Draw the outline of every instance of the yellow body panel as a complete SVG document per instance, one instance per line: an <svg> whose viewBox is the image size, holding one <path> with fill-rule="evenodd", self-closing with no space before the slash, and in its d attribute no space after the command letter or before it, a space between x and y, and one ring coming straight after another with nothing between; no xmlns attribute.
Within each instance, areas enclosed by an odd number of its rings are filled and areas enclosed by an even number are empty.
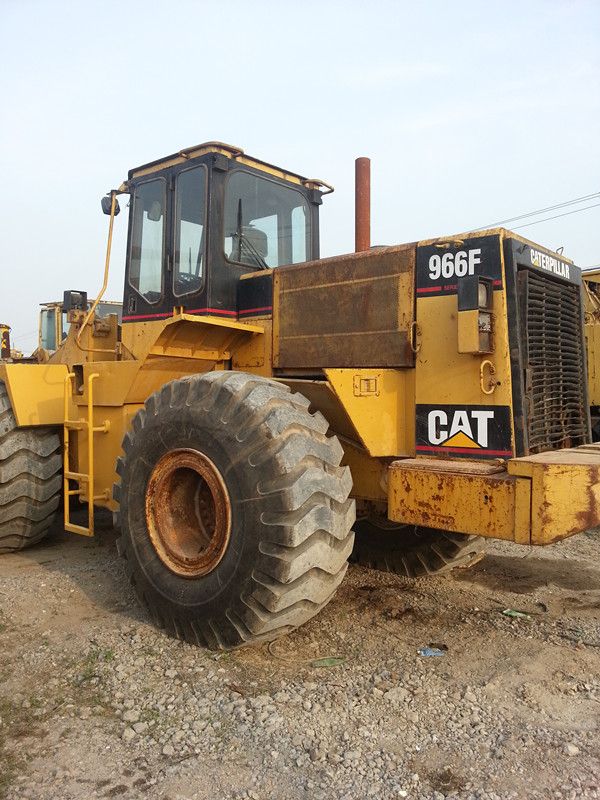
<svg viewBox="0 0 600 800"><path fill-rule="evenodd" d="M367 452L342 439L341 443L344 450L342 464L350 467L353 483L352 495L358 500L364 500L384 504L387 500L388 472L386 460L370 457Z"/></svg>
<svg viewBox="0 0 600 800"><path fill-rule="evenodd" d="M468 462L456 464L457 472L441 472L433 466L427 470L421 468L411 459L406 463L400 461L394 462L389 469L388 515L393 520L414 525L517 541L529 541L528 515L522 516L523 508L517 509L517 503L521 502L529 510L529 496L527 491L517 499L516 487L518 479L505 473L485 474L465 472L469 467ZM524 529L517 530L517 521L527 523Z"/></svg>
<svg viewBox="0 0 600 800"><path fill-rule="evenodd" d="M64 380L68 371L66 366L61 364L2 364L0 368L0 380L6 385L17 424L23 426L62 425L64 417L63 399L64 395Z"/></svg>
<svg viewBox="0 0 600 800"><path fill-rule="evenodd" d="M232 353L232 369L267 376L272 376L272 354L273 350L272 321L270 317L256 317L251 320L255 326L259 324L265 335L251 337L241 341ZM251 323L242 323L249 326Z"/></svg>
<svg viewBox="0 0 600 800"><path fill-rule="evenodd" d="M283 382L309 399L312 405L324 415L344 445L346 440L377 464L379 458L412 454L414 450L414 372L410 370L370 369L327 369L323 371L327 380L317 381L281 377Z"/></svg>
<svg viewBox="0 0 600 800"><path fill-rule="evenodd" d="M361 443L372 457L405 455L411 453L413 445L412 436L414 413L411 390L413 383L413 370L367 369L326 369L325 374L335 394L357 433Z"/></svg>
<svg viewBox="0 0 600 800"><path fill-rule="evenodd" d="M494 330L494 350L492 354L459 353L459 335L458 308L456 295L417 299L418 347L416 370L417 403L484 405L512 405L512 393L510 360L504 291L495 291L493 310L495 323ZM488 395L483 391L480 378L481 366L484 361L491 361L494 365L497 384L492 394Z"/></svg>
<svg viewBox="0 0 600 800"><path fill-rule="evenodd" d="M112 499L112 488L117 480L116 467L117 459L121 453L123 438L131 423L132 418L142 406L142 404L127 404L122 406L108 407L95 405L93 420L95 427L106 426L106 432L95 433L94 449L95 453L93 479L94 505L116 510L119 505ZM76 437L76 461L72 467L81 470L87 469L89 463L88 456L87 436L85 431L81 432L72 432L71 436ZM88 498L87 482L80 485L80 499L85 502ZM85 418L85 408L80 406L75 414L75 418ZM99 380L95 384L99 386Z"/></svg>
<svg viewBox="0 0 600 800"><path fill-rule="evenodd" d="M531 544L545 544L600 524L600 445L586 445L578 448L558 450L511 460L506 464L509 474L530 478L532 486L532 519Z"/></svg>
<svg viewBox="0 0 600 800"><path fill-rule="evenodd" d="M251 336L264 333L264 326L216 317L181 313L174 313L174 315L162 320L131 323L123 326L122 335L122 345L134 358L141 362L150 356L174 358L187 358L212 361L227 360L232 357L232 350Z"/></svg>

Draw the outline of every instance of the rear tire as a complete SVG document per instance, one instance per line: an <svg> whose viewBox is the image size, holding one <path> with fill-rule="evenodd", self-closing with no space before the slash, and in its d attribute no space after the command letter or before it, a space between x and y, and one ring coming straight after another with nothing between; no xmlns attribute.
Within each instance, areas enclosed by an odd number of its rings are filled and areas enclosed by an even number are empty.
<svg viewBox="0 0 600 800"><path fill-rule="evenodd" d="M326 437L327 423L320 413L309 414L309 401L282 384L265 378L236 372L214 372L173 381L151 396L135 417L123 443L124 454L116 468L121 480L113 493L119 504L120 546L132 584L158 624L175 636L212 649L227 649L276 638L312 618L331 598L344 577L353 544L354 501L348 498L352 481L348 467L339 467L343 451L336 437Z"/></svg>
<svg viewBox="0 0 600 800"><path fill-rule="evenodd" d="M415 526L394 524L386 520L384 524L372 518L364 518L355 522L355 543L353 552L350 560L373 569L389 572L410 578L445 574L457 568L469 568L483 559L486 542L483 537L469 535L428 528L419 528Z"/></svg>
<svg viewBox="0 0 600 800"><path fill-rule="evenodd" d="M55 430L45 427L22 428L17 426L5 385L0 382L0 553L14 552L30 546L41 540L54 520L61 496L62 482L62 460L60 439Z"/></svg>

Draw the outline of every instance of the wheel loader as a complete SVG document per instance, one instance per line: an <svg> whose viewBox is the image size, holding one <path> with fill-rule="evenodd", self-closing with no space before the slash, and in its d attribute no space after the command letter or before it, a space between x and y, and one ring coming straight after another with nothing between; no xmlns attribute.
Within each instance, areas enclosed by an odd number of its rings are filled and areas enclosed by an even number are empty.
<svg viewBox="0 0 600 800"><path fill-rule="evenodd" d="M68 331L67 315L64 309L64 301L54 301L41 304L39 313L38 328L38 346L31 357L41 362L46 361L56 350L62 341L66 338ZM100 324L99 320L110 314L116 314L120 323L121 319L122 303L115 301L103 301L96 306L95 313L96 326Z"/></svg>
<svg viewBox="0 0 600 800"><path fill-rule="evenodd" d="M350 559L413 578L475 563L489 537L541 546L598 525L600 518L600 450L591 440L583 325L581 271L568 259L500 227L385 247L370 247L368 160L357 160L356 252L335 257L319 258L319 208L332 186L256 159L228 144L208 142L131 169L125 182L101 199L110 220L103 286L91 308L83 291L65 291L63 307L70 325L67 337L45 364L3 364L0 368L0 549L7 553L37 542L50 527L63 496L64 528L79 535L93 535L95 507L112 510L128 575L156 623L177 637L218 650L274 639L310 619L334 596ZM107 285L112 235L121 194L128 199L129 214L122 319L95 313ZM87 503L86 524L71 519L70 498Z"/></svg>
<svg viewBox="0 0 600 800"><path fill-rule="evenodd" d="M11 328L8 324L0 323L0 361L8 361L11 356L11 351L10 336Z"/></svg>

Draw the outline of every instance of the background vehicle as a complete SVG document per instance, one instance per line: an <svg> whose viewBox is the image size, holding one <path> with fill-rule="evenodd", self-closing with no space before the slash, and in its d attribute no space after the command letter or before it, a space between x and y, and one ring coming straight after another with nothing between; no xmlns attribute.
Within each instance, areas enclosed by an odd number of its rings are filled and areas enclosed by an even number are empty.
<svg viewBox="0 0 600 800"><path fill-rule="evenodd" d="M0 323L0 360L9 360L11 351L10 338L10 334L11 328L6 324Z"/></svg>
<svg viewBox="0 0 600 800"><path fill-rule="evenodd" d="M5 361L10 362L20 360L23 358L22 352L17 349L12 347L11 342L11 327L6 324L0 323L0 362Z"/></svg>
<svg viewBox="0 0 600 800"><path fill-rule="evenodd" d="M55 352L67 335L69 327L63 301L55 301L41 304L38 326L38 348L37 353L41 360L46 360L47 356ZM120 322L122 313L122 303L113 301L102 301L96 306L95 318L100 319L114 313ZM88 308L92 304L88 302Z"/></svg>
<svg viewBox="0 0 600 800"><path fill-rule="evenodd" d="M119 193L131 195L122 325L114 314L100 320L82 292L66 292L62 308L70 325L66 339L44 365L3 365L0 413L7 422L0 444L2 487L0 547L7 550L35 542L49 525L63 490L66 529L86 536L94 533L93 505L111 509L122 532L120 546L132 582L158 623L177 636L218 649L274 638L309 619L331 598L345 573L348 558L412 576L442 571L478 559L484 536L541 546L599 523L598 484L600 454L591 439L586 379L580 271L569 260L501 228L371 250L368 226L368 176L365 159L357 162L357 253L319 260L318 211L328 186L250 157L226 144L209 142L131 170L126 182L102 199L110 223L103 292L107 286L110 246ZM71 522L68 498L74 494L90 504L87 526ZM21 465L7 467L16 452Z"/></svg>

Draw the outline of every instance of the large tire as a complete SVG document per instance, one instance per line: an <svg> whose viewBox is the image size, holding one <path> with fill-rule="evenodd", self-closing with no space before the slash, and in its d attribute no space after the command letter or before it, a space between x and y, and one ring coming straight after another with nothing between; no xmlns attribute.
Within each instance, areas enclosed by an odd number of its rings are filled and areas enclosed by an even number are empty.
<svg viewBox="0 0 600 800"><path fill-rule="evenodd" d="M482 537L406 525L395 525L389 522L385 524L375 519L365 518L357 521L354 527L355 533L355 543L353 552L350 560L373 569L389 572L411 578L445 574L458 567L464 568L471 567L483 558L486 542Z"/></svg>
<svg viewBox="0 0 600 800"><path fill-rule="evenodd" d="M54 429L45 427L21 428L17 426L5 386L0 382L0 553L17 551L37 543L45 534L53 522L60 500L62 484L62 459L60 438Z"/></svg>
<svg viewBox="0 0 600 800"><path fill-rule="evenodd" d="M123 443L124 456L117 461L120 480L113 494L119 503L120 547L132 584L158 624L175 636L212 649L227 649L279 637L313 617L330 600L344 576L353 544L354 501L350 499L351 477L348 467L339 467L343 451L336 437L326 437L327 423L320 413L309 414L307 399L275 381L238 372L214 372L173 381L151 396L135 417Z"/></svg>

